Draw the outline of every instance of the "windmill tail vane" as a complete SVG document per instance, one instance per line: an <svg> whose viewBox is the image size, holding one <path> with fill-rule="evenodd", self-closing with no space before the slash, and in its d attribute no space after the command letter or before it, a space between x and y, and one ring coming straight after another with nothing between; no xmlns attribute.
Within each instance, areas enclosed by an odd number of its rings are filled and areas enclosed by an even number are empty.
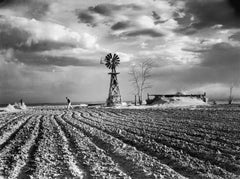
<svg viewBox="0 0 240 179"><path fill-rule="evenodd" d="M102 56L100 59L100 64L104 64L104 60Z"/></svg>

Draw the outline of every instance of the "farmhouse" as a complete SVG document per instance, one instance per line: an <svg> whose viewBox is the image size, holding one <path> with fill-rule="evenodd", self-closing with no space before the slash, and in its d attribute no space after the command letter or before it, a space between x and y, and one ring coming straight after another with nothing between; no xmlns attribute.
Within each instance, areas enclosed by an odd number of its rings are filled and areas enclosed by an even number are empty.
<svg viewBox="0 0 240 179"><path fill-rule="evenodd" d="M174 100L174 98L194 98L202 100L204 102L208 101L207 100L206 95L206 93L200 94L184 94L180 92L175 93L177 94L147 94L147 99L146 101L148 105L152 105L151 104L162 102L163 104L164 102Z"/></svg>

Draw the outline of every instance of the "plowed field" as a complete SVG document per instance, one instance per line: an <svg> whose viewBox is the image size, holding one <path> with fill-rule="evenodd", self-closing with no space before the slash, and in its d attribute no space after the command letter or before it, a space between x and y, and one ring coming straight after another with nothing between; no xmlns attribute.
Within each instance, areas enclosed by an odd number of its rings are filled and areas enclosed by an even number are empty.
<svg viewBox="0 0 240 179"><path fill-rule="evenodd" d="M36 107L23 112L0 114L0 176L7 178L128 178L144 179L153 178L212 178L216 179L223 178L240 178L240 108L225 108L185 109L147 109L143 110L131 109L82 108L68 111L62 107L56 106Z"/></svg>

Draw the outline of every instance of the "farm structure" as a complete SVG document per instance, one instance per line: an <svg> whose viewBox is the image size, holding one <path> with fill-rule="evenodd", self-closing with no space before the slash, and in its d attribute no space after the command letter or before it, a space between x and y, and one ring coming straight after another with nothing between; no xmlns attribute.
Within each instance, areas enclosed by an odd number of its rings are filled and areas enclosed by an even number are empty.
<svg viewBox="0 0 240 179"><path fill-rule="evenodd" d="M148 105L149 103L149 105L154 103L155 102L156 102L164 98L168 98L170 99L176 97L187 98L185 97L191 98L195 98L200 99L204 102L208 101L207 100L206 95L206 93L200 94L187 94L178 93L174 94L147 94L147 99L146 101ZM152 97L154 98L151 98Z"/></svg>

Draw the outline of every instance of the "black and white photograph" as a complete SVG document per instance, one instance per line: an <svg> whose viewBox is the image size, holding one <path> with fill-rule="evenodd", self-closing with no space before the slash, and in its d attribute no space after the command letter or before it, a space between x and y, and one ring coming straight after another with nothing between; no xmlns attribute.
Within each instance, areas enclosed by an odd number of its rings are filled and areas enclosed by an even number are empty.
<svg viewBox="0 0 240 179"><path fill-rule="evenodd" d="M0 0L0 179L240 179L240 0Z"/></svg>

